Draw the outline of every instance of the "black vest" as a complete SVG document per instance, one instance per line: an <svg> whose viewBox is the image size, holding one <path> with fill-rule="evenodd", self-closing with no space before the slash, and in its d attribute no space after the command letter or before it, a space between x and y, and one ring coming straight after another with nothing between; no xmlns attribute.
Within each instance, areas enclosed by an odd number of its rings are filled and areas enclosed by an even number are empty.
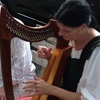
<svg viewBox="0 0 100 100"><path fill-rule="evenodd" d="M61 87L67 90L74 92L76 92L77 87L77 83L78 84L80 79L82 75L83 70L85 62L85 61L89 59L94 49L98 46L100 46L100 36L96 36L98 37L93 38L84 48L81 54L80 59L72 59L70 56L69 58L67 67L65 71L61 85Z"/></svg>

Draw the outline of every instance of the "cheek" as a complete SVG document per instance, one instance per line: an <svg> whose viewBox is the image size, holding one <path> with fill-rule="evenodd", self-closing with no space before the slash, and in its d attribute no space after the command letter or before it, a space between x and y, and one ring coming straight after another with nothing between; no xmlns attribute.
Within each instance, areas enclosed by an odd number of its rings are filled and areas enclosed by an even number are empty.
<svg viewBox="0 0 100 100"><path fill-rule="evenodd" d="M59 36L63 36L65 33L63 31L59 31L58 35L59 33Z"/></svg>
<svg viewBox="0 0 100 100"><path fill-rule="evenodd" d="M80 31L75 31L72 33L72 37L75 39L79 38L80 34Z"/></svg>
<svg viewBox="0 0 100 100"><path fill-rule="evenodd" d="M58 35L61 36L61 32L59 31Z"/></svg>

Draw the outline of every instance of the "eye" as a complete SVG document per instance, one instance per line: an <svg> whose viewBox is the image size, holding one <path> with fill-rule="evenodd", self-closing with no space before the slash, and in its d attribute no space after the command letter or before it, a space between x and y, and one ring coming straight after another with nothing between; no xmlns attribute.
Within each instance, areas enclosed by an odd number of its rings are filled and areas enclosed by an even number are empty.
<svg viewBox="0 0 100 100"><path fill-rule="evenodd" d="M69 33L71 31L64 30L64 32Z"/></svg>

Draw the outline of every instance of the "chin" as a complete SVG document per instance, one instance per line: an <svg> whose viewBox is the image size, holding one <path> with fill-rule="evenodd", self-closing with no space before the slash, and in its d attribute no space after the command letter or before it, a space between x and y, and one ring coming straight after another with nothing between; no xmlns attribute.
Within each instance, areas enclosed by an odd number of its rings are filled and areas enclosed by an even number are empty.
<svg viewBox="0 0 100 100"><path fill-rule="evenodd" d="M63 36L63 39L68 41L69 40L71 39L65 38Z"/></svg>

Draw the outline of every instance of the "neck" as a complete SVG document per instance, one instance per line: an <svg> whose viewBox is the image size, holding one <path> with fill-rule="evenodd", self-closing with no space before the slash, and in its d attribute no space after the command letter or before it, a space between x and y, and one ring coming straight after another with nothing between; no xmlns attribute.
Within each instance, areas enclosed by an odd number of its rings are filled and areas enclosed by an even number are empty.
<svg viewBox="0 0 100 100"><path fill-rule="evenodd" d="M95 37L100 35L100 33L94 29L90 28L92 29L89 29L89 31L85 33L80 35L79 39L72 41L73 48L77 50L82 50L86 45L89 41Z"/></svg>

